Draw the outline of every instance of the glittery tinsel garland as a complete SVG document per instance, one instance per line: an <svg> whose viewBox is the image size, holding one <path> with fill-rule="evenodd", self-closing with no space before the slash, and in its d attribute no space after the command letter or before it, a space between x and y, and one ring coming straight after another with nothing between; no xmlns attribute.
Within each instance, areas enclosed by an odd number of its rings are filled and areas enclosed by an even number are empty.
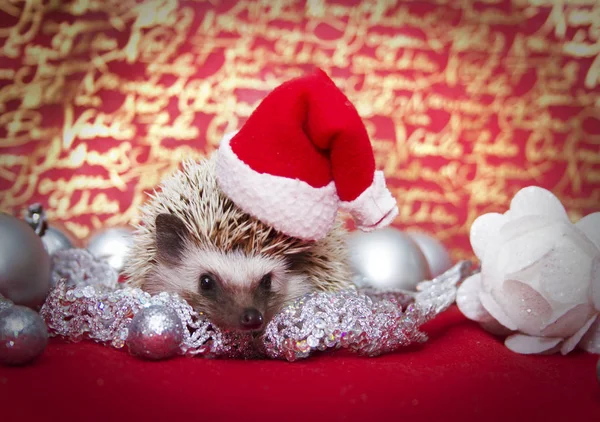
<svg viewBox="0 0 600 422"><path fill-rule="evenodd" d="M96 275L110 270L90 257L76 250L69 254L64 254L54 261L54 273L62 276L40 310L51 335L60 335L71 341L89 339L121 348L126 344L130 322L140 309L155 305L165 306L176 311L184 328L184 338L178 349L181 355L198 355L207 357L248 358L263 356L291 361L307 357L316 350L347 348L362 355L373 356L392 351L411 344L425 341L428 337L418 328L449 307L455 300L457 285L472 272L470 261L463 261L433 280L419 283L417 293L397 291L351 290L333 293L317 292L304 296L288 306L271 320L261 338L244 333L224 331L213 325L176 294L162 293L153 296L139 289L100 280L80 279L79 275L88 273L81 268L93 267ZM67 262L70 258L78 258L77 265ZM77 274L64 268L77 268Z"/></svg>
<svg viewBox="0 0 600 422"><path fill-rule="evenodd" d="M64 280L69 286L81 285L104 286L113 289L117 287L118 283L118 272L105 261L96 259L91 253L84 249L71 248L57 251L52 256L52 269L51 280L55 286L60 280Z"/></svg>
<svg viewBox="0 0 600 422"><path fill-rule="evenodd" d="M274 317L265 330L263 341L267 355L273 358L284 358L290 361L307 357L315 350L323 351L329 348L346 348L361 355L375 356L396 350L401 347L428 340L426 334L419 330L420 326L448 308L455 301L457 285L471 273L471 262L463 261L433 280L421 282L417 287L418 293L399 291L362 289L330 293L313 293L291 304L282 312Z"/></svg>

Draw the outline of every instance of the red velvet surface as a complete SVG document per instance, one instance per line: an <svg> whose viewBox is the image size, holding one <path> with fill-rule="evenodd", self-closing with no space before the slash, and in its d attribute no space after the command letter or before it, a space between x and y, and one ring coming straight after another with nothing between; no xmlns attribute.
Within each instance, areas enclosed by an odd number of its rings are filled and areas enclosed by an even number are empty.
<svg viewBox="0 0 600 422"><path fill-rule="evenodd" d="M214 360L179 357L168 361L146 362L131 356L126 352L88 342L73 345L54 338L42 357L31 366L20 368L0 367L0 398L2 405L2 421L100 421L187 420L376 421L390 420L439 421L600 421L600 388L595 375L596 356L579 352L566 356L528 356L511 353L500 341L463 317L455 307L426 326L431 342L377 358L358 357L345 351L320 354L299 362L267 361Z"/></svg>

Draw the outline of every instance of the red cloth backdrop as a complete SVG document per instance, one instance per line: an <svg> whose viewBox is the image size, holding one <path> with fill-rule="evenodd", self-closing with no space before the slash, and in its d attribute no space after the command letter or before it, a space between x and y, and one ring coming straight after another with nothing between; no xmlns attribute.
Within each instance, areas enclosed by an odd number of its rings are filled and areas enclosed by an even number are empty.
<svg viewBox="0 0 600 422"><path fill-rule="evenodd" d="M318 65L327 72L355 104L372 137L379 169L384 169L401 208L395 225L419 229L438 236L457 258L472 257L467 234L473 219L484 212L504 211L517 189L533 184L549 188L561 198L574 220L600 208L599 14L596 0L575 0L556 3L530 0L462 1L332 1L174 1L97 0L46 2L30 1L0 6L0 112L0 209L17 214L31 201L43 202L52 220L83 240L100 227L129 224L148 192L185 157L201 157L215 148L225 131L238 129L268 90Z"/></svg>
<svg viewBox="0 0 600 422"><path fill-rule="evenodd" d="M596 0L376 1L338 1L106 0L0 2L0 209L18 215L28 203L39 201L47 208L51 223L73 233L82 243L97 229L131 223L147 193L184 158L204 156L215 148L224 132L238 128L269 89L316 66L323 68L357 106L373 141L378 167L384 170L401 209L395 226L423 230L440 238L456 259L473 257L467 237L471 222L483 212L504 211L517 189L533 184L549 188L564 202L573 220L600 209L600 7ZM214 361L181 359L155 364L137 361L126 354L91 344L69 345L54 339L39 363L25 369L0 369L1 413L6 420L51 419L90 420L106 413L132 420L185 413L199 419L226 415L242 418L277 415L284 419L340 419L395 418L485 420L600 420L600 392L595 381L593 355L535 357L514 355L497 340L462 318L455 309L438 320L430 344L374 360L327 354L301 363Z"/></svg>

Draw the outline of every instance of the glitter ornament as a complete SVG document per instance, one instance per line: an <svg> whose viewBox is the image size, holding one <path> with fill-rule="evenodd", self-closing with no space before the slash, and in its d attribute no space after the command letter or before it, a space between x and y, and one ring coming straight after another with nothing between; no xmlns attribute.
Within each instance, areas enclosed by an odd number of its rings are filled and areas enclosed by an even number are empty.
<svg viewBox="0 0 600 422"><path fill-rule="evenodd" d="M43 352L47 344L48 338L48 331L41 317L34 311L26 307L20 306L10 306L0 312L0 363L11 365L22 365L31 362Z"/></svg>
<svg viewBox="0 0 600 422"><path fill-rule="evenodd" d="M132 233L131 229L123 227L110 228L100 231L91 237L87 245L87 249L94 257L104 260L119 273L123 268L126 257L132 245Z"/></svg>
<svg viewBox="0 0 600 422"><path fill-rule="evenodd" d="M69 284L66 279L59 281L40 312L52 335L59 335L71 341L79 341L86 338L118 348L134 344L130 333L132 321L139 313L155 305L175 311L181 323L182 339L174 353L189 356L244 358L268 357L293 361L308 357L314 352L340 348L346 348L361 355L374 356L428 339L418 328L454 303L457 285L473 273L470 261L463 261L433 280L420 282L415 292L366 288L337 292L320 292L307 295L288 305L268 323L262 337L256 338L250 333L223 330L214 325L176 294L164 292L153 296L139 289L120 284L112 287L102 284Z"/></svg>
<svg viewBox="0 0 600 422"><path fill-rule="evenodd" d="M45 298L51 286L50 281L50 258L44 247L42 242L28 224L14 217L4 214L0 214L0 294L17 304L35 308L43 304Z"/></svg>
<svg viewBox="0 0 600 422"><path fill-rule="evenodd" d="M370 232L355 231L348 235L348 246L350 257L350 263L354 276L354 283L361 287L370 287L380 289L395 289L414 290L418 282L431 278L427 260L417 244L410 236L396 229L390 227Z"/></svg>
<svg viewBox="0 0 600 422"><path fill-rule="evenodd" d="M143 309L135 315L128 329L127 346L132 354L145 358L153 360L165 359L173 356L178 352L179 347L183 340L183 327L177 312L167 307L159 305L155 305Z"/></svg>

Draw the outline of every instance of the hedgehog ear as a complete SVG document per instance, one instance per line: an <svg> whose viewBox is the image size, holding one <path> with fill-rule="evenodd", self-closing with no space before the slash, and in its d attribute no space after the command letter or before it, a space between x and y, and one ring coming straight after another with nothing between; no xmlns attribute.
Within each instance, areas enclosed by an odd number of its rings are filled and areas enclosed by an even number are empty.
<svg viewBox="0 0 600 422"><path fill-rule="evenodd" d="M184 245L188 232L184 222L179 218L171 214L158 214L155 220L156 232L156 241L157 255L158 259L166 264L176 265L179 262L184 250Z"/></svg>

